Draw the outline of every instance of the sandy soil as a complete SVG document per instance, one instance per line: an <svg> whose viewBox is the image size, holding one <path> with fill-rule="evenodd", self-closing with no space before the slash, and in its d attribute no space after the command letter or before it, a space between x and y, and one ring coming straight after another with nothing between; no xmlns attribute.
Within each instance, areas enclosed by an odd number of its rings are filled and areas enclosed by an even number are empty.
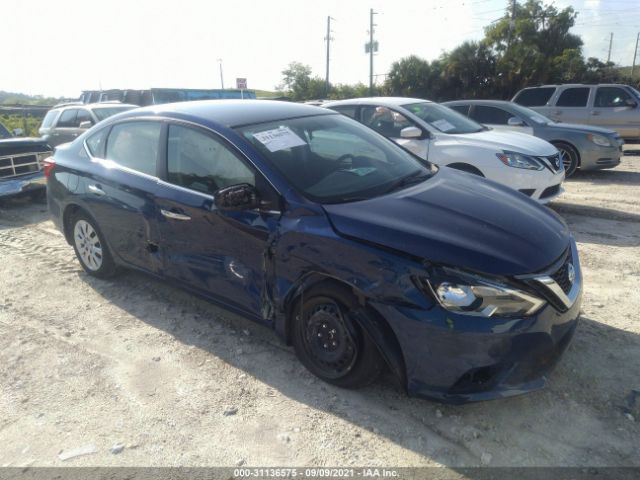
<svg viewBox="0 0 640 480"><path fill-rule="evenodd" d="M273 333L184 292L136 273L126 273L109 282L90 278L81 271L71 249L49 221L44 204L17 199L0 206L0 466L105 465L152 466L247 465L274 466L398 466L445 465L453 468L477 465L640 466L640 157L627 156L616 170L581 174L565 183L566 193L550 206L567 220L579 243L585 281L582 321L572 344L545 390L521 397L464 406L446 406L405 396L387 379L360 391L344 391L324 384L305 371L289 348L283 346ZM79 447L90 453L74 457Z"/></svg>

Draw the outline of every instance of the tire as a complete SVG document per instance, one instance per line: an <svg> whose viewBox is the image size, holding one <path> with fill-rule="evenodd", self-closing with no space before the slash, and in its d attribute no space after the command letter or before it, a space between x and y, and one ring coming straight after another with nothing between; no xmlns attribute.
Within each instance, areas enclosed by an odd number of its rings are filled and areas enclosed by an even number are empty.
<svg viewBox="0 0 640 480"><path fill-rule="evenodd" d="M349 312L359 307L356 300L351 293L342 288L329 285L320 285L304 293L294 306L291 313L293 325L292 338L296 354L303 365L312 373L324 381L343 388L358 388L374 382L384 369L385 364L375 345L369 337L350 316Z"/></svg>
<svg viewBox="0 0 640 480"><path fill-rule="evenodd" d="M571 145L564 142L553 142L553 144L560 152L563 158L563 162L565 170L565 178L567 178L574 174L579 165L579 155L576 149Z"/></svg>
<svg viewBox="0 0 640 480"><path fill-rule="evenodd" d="M482 177L484 177L484 176L480 170L473 166L468 164L457 163L455 164L451 164L447 165L447 167L472 174Z"/></svg>
<svg viewBox="0 0 640 480"><path fill-rule="evenodd" d="M103 236L95 221L90 216L83 212L79 212L71 220L70 225L73 248L78 259L85 272L93 276L100 278L106 278L110 277L116 273L117 269Z"/></svg>

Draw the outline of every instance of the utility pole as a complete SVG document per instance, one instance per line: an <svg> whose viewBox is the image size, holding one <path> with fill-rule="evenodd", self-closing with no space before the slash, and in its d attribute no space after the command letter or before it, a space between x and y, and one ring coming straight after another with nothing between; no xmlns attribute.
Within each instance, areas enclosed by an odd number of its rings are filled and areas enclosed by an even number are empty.
<svg viewBox="0 0 640 480"><path fill-rule="evenodd" d="M221 85L221 89L224 89L223 73L222 60L223 59L219 58L217 60L219 64L220 79Z"/></svg>
<svg viewBox="0 0 640 480"><path fill-rule="evenodd" d="M609 49L608 52L607 63L611 62L610 61L612 48L613 32L611 32L610 35Z"/></svg>
<svg viewBox="0 0 640 480"><path fill-rule="evenodd" d="M373 70L374 42L373 37L374 39L374 29L375 25L373 19L374 21L374 15L378 13L373 10L374 9L370 9L370 27L369 32L370 36L369 41L370 66L369 91L369 92L372 97L374 92L373 87L373 81L374 77Z"/></svg>
<svg viewBox="0 0 640 480"><path fill-rule="evenodd" d="M327 31L325 39L326 43L326 66L325 89L325 97L328 97L330 85L329 81L330 59L330 42L333 40L331 36L331 23L332 17L327 15Z"/></svg>
<svg viewBox="0 0 640 480"><path fill-rule="evenodd" d="M638 32L636 42L634 53L633 61L632 63L631 76L633 79L635 69L636 59L637 55L638 45L640 38L640 32Z"/></svg>

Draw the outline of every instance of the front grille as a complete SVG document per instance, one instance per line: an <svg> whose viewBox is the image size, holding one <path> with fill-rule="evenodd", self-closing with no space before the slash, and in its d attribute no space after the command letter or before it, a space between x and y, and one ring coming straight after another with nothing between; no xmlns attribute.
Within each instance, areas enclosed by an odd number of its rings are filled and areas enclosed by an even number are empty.
<svg viewBox="0 0 640 480"><path fill-rule="evenodd" d="M560 184L553 186L549 187L543 191L540 197L542 199L555 195L559 192L560 188Z"/></svg>
<svg viewBox="0 0 640 480"><path fill-rule="evenodd" d="M568 294L572 287L572 283L569 278L569 265L572 260L570 255L560 268L554 273L550 275L553 280L557 283L565 294Z"/></svg>
<svg viewBox="0 0 640 480"><path fill-rule="evenodd" d="M519 191L524 194L530 197L535 191L535 189L520 189Z"/></svg>
<svg viewBox="0 0 640 480"><path fill-rule="evenodd" d="M51 153L49 152L45 152L41 153L26 153L0 157L0 179L10 178L37 172L42 169L42 159Z"/></svg>

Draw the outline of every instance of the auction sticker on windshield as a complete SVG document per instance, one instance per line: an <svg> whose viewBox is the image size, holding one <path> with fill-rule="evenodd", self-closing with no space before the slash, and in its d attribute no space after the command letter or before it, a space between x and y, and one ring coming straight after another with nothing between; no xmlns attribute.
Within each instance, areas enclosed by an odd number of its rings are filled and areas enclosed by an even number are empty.
<svg viewBox="0 0 640 480"><path fill-rule="evenodd" d="M265 146L270 152L274 152L286 149L304 145L307 143L291 130L288 127L282 126L278 128L253 134L253 137Z"/></svg>
<svg viewBox="0 0 640 480"><path fill-rule="evenodd" d="M446 120L445 119L441 119L433 122L431 124L443 132L446 132L455 128L454 125L453 125Z"/></svg>

